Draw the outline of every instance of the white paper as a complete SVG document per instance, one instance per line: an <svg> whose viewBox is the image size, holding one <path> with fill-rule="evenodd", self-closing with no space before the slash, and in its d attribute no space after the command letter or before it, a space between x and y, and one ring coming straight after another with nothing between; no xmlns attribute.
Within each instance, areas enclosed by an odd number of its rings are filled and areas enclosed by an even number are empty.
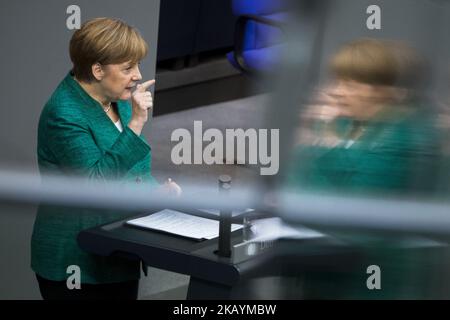
<svg viewBox="0 0 450 320"><path fill-rule="evenodd" d="M253 241L271 241L276 240L282 238L303 239L324 237L324 234L309 228L303 227L298 227L294 228L285 224L280 218L274 217L276 218L271 218L255 220L252 223L251 230L255 237L250 240Z"/></svg>
<svg viewBox="0 0 450 320"><path fill-rule="evenodd" d="M212 239L219 236L219 221L204 218L190 215L174 210L165 209L159 212L143 217L127 221L128 224L140 227L163 231L182 236L197 239ZM242 228L242 225L236 224L231 224L231 232Z"/></svg>

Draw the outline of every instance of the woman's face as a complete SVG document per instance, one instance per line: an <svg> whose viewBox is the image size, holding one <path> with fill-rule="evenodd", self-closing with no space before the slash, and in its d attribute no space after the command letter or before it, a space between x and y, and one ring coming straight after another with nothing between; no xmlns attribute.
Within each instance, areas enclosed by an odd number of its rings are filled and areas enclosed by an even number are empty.
<svg viewBox="0 0 450 320"><path fill-rule="evenodd" d="M363 118L370 117L373 113L372 111L381 105L389 101L393 90L386 87L371 85L349 80L337 80L331 85L326 90L328 96L329 104L338 108L341 115L359 118Z"/></svg>
<svg viewBox="0 0 450 320"><path fill-rule="evenodd" d="M131 98L133 87L135 87L138 81L142 79L138 63L133 64L130 62L124 62L126 63L115 64L111 64L102 66L104 72L104 76L100 81L100 85L103 91L104 96L111 101L123 100L127 100Z"/></svg>

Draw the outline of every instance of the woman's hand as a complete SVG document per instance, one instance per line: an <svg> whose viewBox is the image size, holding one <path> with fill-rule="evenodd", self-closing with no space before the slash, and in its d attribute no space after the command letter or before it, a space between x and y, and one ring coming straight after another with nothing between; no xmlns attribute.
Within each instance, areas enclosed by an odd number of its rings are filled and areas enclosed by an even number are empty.
<svg viewBox="0 0 450 320"><path fill-rule="evenodd" d="M132 100L132 116L129 124L129 128L134 131L138 135L140 135L143 128L148 119L148 115L149 111L153 106L153 101L151 92L146 90L156 82L152 79L141 84L138 84L136 90L133 92L131 100Z"/></svg>
<svg viewBox="0 0 450 320"><path fill-rule="evenodd" d="M163 187L164 193L166 193L170 195L178 197L181 195L182 191L181 187L178 184L171 180L171 178L167 178L169 179L164 183Z"/></svg>
<svg viewBox="0 0 450 320"><path fill-rule="evenodd" d="M326 123L330 123L334 121L337 117L341 116L346 115L345 108L340 105L338 100L336 97L339 95L335 94L336 89L329 86L317 92L314 102L316 104L313 106L316 119L322 121Z"/></svg>

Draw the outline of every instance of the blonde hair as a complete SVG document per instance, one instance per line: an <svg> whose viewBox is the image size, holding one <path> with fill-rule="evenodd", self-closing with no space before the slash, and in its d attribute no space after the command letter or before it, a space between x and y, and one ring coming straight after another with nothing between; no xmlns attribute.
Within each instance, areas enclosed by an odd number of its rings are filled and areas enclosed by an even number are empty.
<svg viewBox="0 0 450 320"><path fill-rule="evenodd" d="M93 64L98 63L102 65L123 63L129 61L133 64L138 62L144 58L148 51L148 45L137 30L119 19L107 18L95 18L84 23L72 36L69 47L70 57L73 64L73 72L78 79L83 81L90 82L94 79L91 68Z"/></svg>
<svg viewBox="0 0 450 320"><path fill-rule="evenodd" d="M331 58L330 69L334 76L340 79L353 80L367 84L382 85L394 85L398 79L399 68L397 60L388 43L381 40L369 39L359 39L345 45Z"/></svg>

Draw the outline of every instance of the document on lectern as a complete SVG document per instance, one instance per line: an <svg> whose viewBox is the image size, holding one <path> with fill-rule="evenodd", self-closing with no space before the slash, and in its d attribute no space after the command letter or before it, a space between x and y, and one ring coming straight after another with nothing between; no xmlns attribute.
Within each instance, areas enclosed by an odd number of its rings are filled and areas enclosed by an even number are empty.
<svg viewBox="0 0 450 320"><path fill-rule="evenodd" d="M194 239L200 240L205 239L212 239L219 236L219 221L209 219L190 215L174 210L166 209L150 215L127 221L127 224L139 227L161 231ZM231 224L231 232L242 228L243 226L239 224Z"/></svg>

